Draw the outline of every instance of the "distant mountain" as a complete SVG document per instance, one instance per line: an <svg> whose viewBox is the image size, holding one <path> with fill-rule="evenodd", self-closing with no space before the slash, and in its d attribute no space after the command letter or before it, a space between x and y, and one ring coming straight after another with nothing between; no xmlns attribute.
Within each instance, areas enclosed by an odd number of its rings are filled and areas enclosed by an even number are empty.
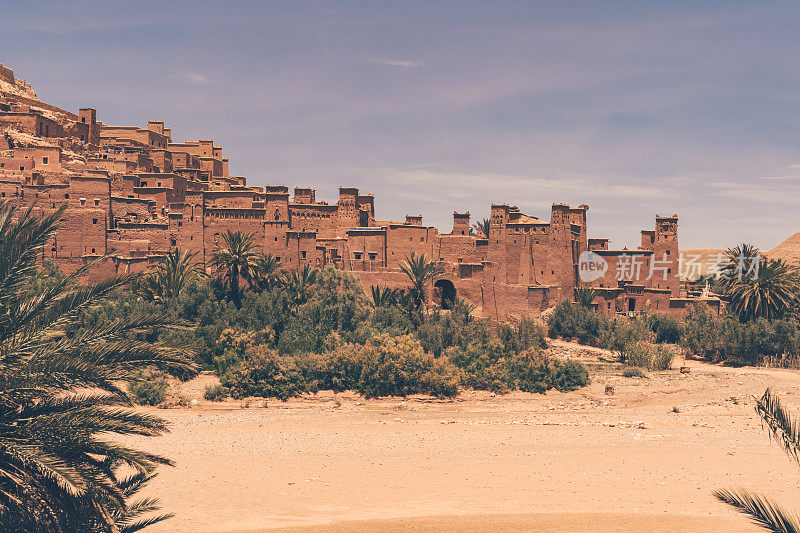
<svg viewBox="0 0 800 533"><path fill-rule="evenodd" d="M790 263L795 263L800 262L800 232L797 232L789 237L769 251L764 254L774 259L781 259Z"/></svg>

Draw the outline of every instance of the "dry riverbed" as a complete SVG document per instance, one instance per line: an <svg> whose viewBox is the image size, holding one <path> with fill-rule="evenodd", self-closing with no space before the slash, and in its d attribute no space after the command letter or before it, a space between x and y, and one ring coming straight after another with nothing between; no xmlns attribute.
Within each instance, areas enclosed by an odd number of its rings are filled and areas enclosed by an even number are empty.
<svg viewBox="0 0 800 533"><path fill-rule="evenodd" d="M767 437L753 411L753 396L772 386L790 407L800 406L800 372L785 370L723 368L689 360L690 373L671 372L648 373L648 379L622 378L617 367L602 363L607 354L559 342L553 349L593 364L593 383L585 389L568 393L494 395L486 392L464 393L452 402L422 397L365 400L355 395L323 393L286 402L253 400L246 409L241 402L212 403L202 400L203 387L216 379L209 375L181 385L182 393L199 402L191 408L156 410L170 421L172 432L162 438L129 440L176 461L175 468L163 468L146 493L162 498L163 507L177 515L151 531L246 532L286 530L311 531L759 531L710 494L715 488L742 486L769 493L790 507L800 508L800 472Z"/></svg>

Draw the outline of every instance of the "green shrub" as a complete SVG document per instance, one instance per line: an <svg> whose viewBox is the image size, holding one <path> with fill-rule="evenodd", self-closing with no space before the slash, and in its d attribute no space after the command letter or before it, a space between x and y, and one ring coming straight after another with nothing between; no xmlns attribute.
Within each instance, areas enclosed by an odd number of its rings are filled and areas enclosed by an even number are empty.
<svg viewBox="0 0 800 533"><path fill-rule="evenodd" d="M447 350L446 355L455 366L461 369L462 386L478 390L488 390L500 393L516 390L541 393L552 388L562 391L567 391L584 386L589 382L587 369L581 364L574 361L548 357L540 351L540 344L519 352L508 352L500 338L490 338L470 343L466 348L454 347Z"/></svg>
<svg viewBox="0 0 800 533"><path fill-rule="evenodd" d="M134 400L137 404L144 405L153 406L161 404L166 400L167 393L169 389L169 385L167 381L164 377L158 376L132 383L129 387L129 391Z"/></svg>
<svg viewBox="0 0 800 533"><path fill-rule="evenodd" d="M357 390L366 397L389 396L403 396L416 393L430 393L435 389L440 396L455 396L458 392L458 372L445 361L437 363L433 355L426 353L417 339L408 335L392 337L387 334L382 334L371 339L364 348L364 353L359 356L364 363L359 381Z"/></svg>
<svg viewBox="0 0 800 533"><path fill-rule="evenodd" d="M496 334L502 343L506 353L511 353L518 354L530 348L541 349L547 348L547 340L546 342L547 331L543 325L531 319L526 317L516 327L509 324L499 324L496 329Z"/></svg>
<svg viewBox="0 0 800 533"><path fill-rule="evenodd" d="M651 330L655 335L655 343L667 343L678 344L681 340L683 329L681 322L677 319L664 313L653 312L643 316L642 318L648 325Z"/></svg>
<svg viewBox="0 0 800 533"><path fill-rule="evenodd" d="M560 392L566 392L587 386L590 382L588 371L582 363L570 359L550 358L550 376L547 383Z"/></svg>
<svg viewBox="0 0 800 533"><path fill-rule="evenodd" d="M672 367L672 362L674 358L674 354L671 348L662 344L657 344L654 353L651 359L651 364L649 368L656 371L670 370Z"/></svg>
<svg viewBox="0 0 800 533"><path fill-rule="evenodd" d="M759 365L764 363L765 359L779 363L785 356L796 356L800 350L800 331L796 322L789 320L767 320L762 318L743 323L736 318L728 316L718 316L701 306L693 306L684 318L683 324L684 330L682 345L695 355L703 357L712 362L726 361L737 365Z"/></svg>
<svg viewBox="0 0 800 533"><path fill-rule="evenodd" d="M505 362L506 353L502 342L496 336L487 339L473 341L464 348L456 346L449 348L446 352L446 356L451 363L461 369L463 387L479 390L489 390L495 392L506 392L510 389Z"/></svg>
<svg viewBox="0 0 800 533"><path fill-rule="evenodd" d="M236 399L248 396L272 397L284 400L306 392L354 390L369 398L379 396L405 396L410 394L425 393L441 397L451 397L459 394L460 372L448 361L424 352L418 340L408 335L393 337L385 333L370 339L366 345L350 344L338 344L334 350L324 354L281 354L265 346L257 346L248 350L244 360L223 375L222 382Z"/></svg>
<svg viewBox="0 0 800 533"><path fill-rule="evenodd" d="M298 364L298 358L291 356L282 356L278 352L263 345L259 345L249 349L244 360L236 366L228 370L221 378L222 384L230 390L231 395L235 400L250 396L277 398L284 401L291 397L307 392L316 392L316 380L309 380L302 366Z"/></svg>
<svg viewBox="0 0 800 533"><path fill-rule="evenodd" d="M670 369L674 355L671 349L664 345L640 341L627 344L620 352L622 362L630 366L646 368L652 370L666 370Z"/></svg>
<svg viewBox="0 0 800 533"><path fill-rule="evenodd" d="M634 366L627 366L622 368L622 376L629 378L642 378L647 377L645 373L641 368Z"/></svg>
<svg viewBox="0 0 800 533"><path fill-rule="evenodd" d="M597 344L602 332L609 329L608 319L596 311L580 305L576 305L566 301L562 301L556 307L553 312L549 315L547 323L549 337L574 338L582 344Z"/></svg>
<svg viewBox="0 0 800 533"><path fill-rule="evenodd" d="M509 388L532 393L543 393L552 388L562 392L567 392L586 386L589 382L588 370L582 364L572 360L549 357L537 351L528 351L508 357L507 369Z"/></svg>
<svg viewBox="0 0 800 533"><path fill-rule="evenodd" d="M213 386L208 386L205 388L204 395L205 400L212 401L221 401L230 395L230 390L226 387L220 384Z"/></svg>

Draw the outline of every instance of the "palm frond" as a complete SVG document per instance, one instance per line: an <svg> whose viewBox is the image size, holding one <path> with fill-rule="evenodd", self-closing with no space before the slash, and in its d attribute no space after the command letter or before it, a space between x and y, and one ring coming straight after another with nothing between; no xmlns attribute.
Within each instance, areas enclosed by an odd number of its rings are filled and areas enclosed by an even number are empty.
<svg viewBox="0 0 800 533"><path fill-rule="evenodd" d="M718 499L734 507L741 512L748 515L758 525L764 529L777 533L800 533L800 522L794 513L789 513L772 499L744 489L721 489L713 493Z"/></svg>
<svg viewBox="0 0 800 533"><path fill-rule="evenodd" d="M777 395L773 394L771 390L767 389L761 398L756 401L755 409L761 418L764 425L768 428L770 437L779 443L790 458L800 465L800 422L791 416L781 403Z"/></svg>

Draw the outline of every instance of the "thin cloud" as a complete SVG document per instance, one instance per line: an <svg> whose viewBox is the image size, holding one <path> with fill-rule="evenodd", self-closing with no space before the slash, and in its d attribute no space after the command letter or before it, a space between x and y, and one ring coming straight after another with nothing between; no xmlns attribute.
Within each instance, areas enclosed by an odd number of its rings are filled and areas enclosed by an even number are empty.
<svg viewBox="0 0 800 533"><path fill-rule="evenodd" d="M181 81L191 84L204 85L208 85L213 83L211 79L206 75L201 73L193 72L183 72L181 73L175 73L169 76L169 80L170 79Z"/></svg>
<svg viewBox="0 0 800 533"><path fill-rule="evenodd" d="M405 69L419 68L424 64L420 61L402 60L379 60L373 62L381 65L396 67Z"/></svg>

